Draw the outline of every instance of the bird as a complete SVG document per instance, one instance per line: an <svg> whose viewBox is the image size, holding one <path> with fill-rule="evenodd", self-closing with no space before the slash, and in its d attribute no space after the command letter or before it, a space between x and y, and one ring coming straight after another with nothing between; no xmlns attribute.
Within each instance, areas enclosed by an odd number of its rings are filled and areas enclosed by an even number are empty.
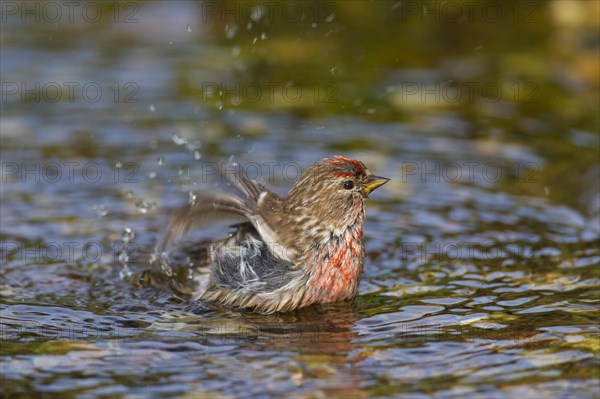
<svg viewBox="0 0 600 399"><path fill-rule="evenodd" d="M233 173L227 173L225 177L238 193L204 192L195 195L195 199L173 212L162 241L157 247L157 252L163 251L169 243L178 240L193 227L205 226L224 219L236 219L240 222L231 226L234 230L225 239L204 241L195 252L199 265L209 269L198 282L198 292L195 296L197 301L266 314L291 311L315 304L353 300L356 296L365 258L365 249L363 237L363 224L365 217L365 201L370 193L391 179L372 174L363 162L337 154L320 160L308 167L286 196L279 196L257 181L249 178L238 169Z"/></svg>

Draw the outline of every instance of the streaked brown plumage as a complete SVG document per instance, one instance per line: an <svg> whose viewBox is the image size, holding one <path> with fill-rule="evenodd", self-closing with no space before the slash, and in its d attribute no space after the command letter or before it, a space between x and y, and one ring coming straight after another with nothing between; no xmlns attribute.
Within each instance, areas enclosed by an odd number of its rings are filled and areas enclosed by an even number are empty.
<svg viewBox="0 0 600 399"><path fill-rule="evenodd" d="M336 302L354 298L364 263L363 224L365 213L364 200L369 193L389 180L372 174L362 162L336 155L331 158L325 158L308 168L286 197L281 197L240 173L227 177L242 196L222 193L200 193L195 202L179 209L173 214L164 239L158 249L162 251L168 243L179 238L195 225L201 225L225 218L236 217L245 220L236 226L236 231L224 240L204 244L202 263L210 266L210 276L201 285L199 300L268 313L291 310L317 303Z"/></svg>

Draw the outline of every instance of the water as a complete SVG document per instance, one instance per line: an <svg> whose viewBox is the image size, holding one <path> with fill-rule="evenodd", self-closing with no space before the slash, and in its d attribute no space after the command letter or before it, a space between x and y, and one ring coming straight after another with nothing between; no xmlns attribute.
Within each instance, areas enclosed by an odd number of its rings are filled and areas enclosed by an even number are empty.
<svg viewBox="0 0 600 399"><path fill-rule="evenodd" d="M64 11L60 22L44 7L22 17L7 8L2 27L2 175L0 305L2 396L7 397L55 396L84 398L157 396L304 397L600 397L598 330L600 203L598 180L598 3L478 3L469 15L461 2L294 3L305 18L244 2L228 16L209 6L221 3L132 3L105 6L98 21L86 20L76 7L73 22ZM393 178L369 200L365 228L367 252L365 271L355 303L330 304L272 316L205 307L186 296L188 274L180 268L169 269L175 283L153 287L144 270L172 209L196 198L192 192L222 186L215 167L235 163L279 193L285 193L308 164L335 152L363 160L374 173ZM226 234L228 228L218 227L187 237L187 242ZM482 11L501 6L498 20ZM174 255L163 263L191 261Z"/></svg>

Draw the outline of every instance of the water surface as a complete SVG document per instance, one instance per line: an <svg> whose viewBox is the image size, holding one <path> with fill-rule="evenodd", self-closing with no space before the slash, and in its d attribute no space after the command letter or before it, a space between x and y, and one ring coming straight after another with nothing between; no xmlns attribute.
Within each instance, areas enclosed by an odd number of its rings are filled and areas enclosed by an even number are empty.
<svg viewBox="0 0 600 399"><path fill-rule="evenodd" d="M63 7L60 19L41 3L30 13L3 9L0 64L2 72L2 173L0 305L1 391L4 397L280 397L599 397L598 321L600 242L598 2L485 2L469 7L463 2L365 2L277 3L274 9L252 2L229 2L229 14L217 2L135 2L104 6L98 19L76 7L72 21ZM160 289L149 285L142 273L171 210L189 200L189 192L226 187L214 171L234 157L248 173L283 195L310 163L335 152L363 160L371 170L393 180L371 195L365 227L367 258L357 300L270 316L207 307L185 296L185 273ZM186 237L187 242L228 233L223 226Z"/></svg>

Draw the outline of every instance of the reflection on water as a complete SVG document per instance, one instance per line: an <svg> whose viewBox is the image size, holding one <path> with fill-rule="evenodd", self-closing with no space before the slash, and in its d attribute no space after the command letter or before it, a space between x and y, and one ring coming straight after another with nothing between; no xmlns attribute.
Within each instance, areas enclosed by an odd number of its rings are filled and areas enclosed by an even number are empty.
<svg viewBox="0 0 600 399"><path fill-rule="evenodd" d="M52 15L59 3L3 3L0 65L2 72L2 169L0 319L2 394L7 397L59 394L63 397L187 396L468 397L599 397L598 334L600 204L598 166L599 11L597 2L343 2L229 2L179 3L135 2L102 5L100 16L81 14L84 4ZM317 306L290 313L268 316L207 307L188 298L188 269L181 268L158 289L147 284L146 263L172 209L194 198L188 193L223 184L215 170L234 156L249 174L284 194L306 166L335 152L362 159L371 169L393 178L367 204L365 271L356 302ZM227 232L226 225L186 236L186 244Z"/></svg>

